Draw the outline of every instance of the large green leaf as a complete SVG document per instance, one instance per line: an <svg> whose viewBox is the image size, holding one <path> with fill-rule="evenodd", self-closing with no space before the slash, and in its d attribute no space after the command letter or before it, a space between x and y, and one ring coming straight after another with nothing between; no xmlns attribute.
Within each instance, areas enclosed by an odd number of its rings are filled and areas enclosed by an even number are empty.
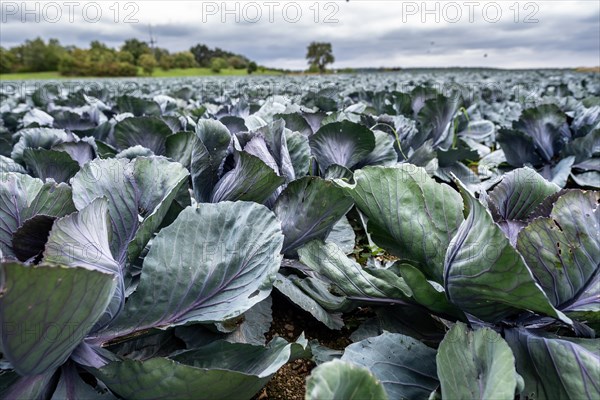
<svg viewBox="0 0 600 400"><path fill-rule="evenodd" d="M447 150L453 142L453 124L454 118L463 100L453 95L449 97L439 94L433 98L427 99L418 113L417 119L420 126L416 141L412 143L413 148L419 147L425 140L432 140L433 147Z"/></svg>
<svg viewBox="0 0 600 400"><path fill-rule="evenodd" d="M200 119L196 128L196 139L193 145L191 156L191 165L190 170L195 199L199 202L209 202L215 185L221 176L223 164L228 154L228 149L232 139L230 132L222 123L218 121Z"/></svg>
<svg viewBox="0 0 600 400"><path fill-rule="evenodd" d="M428 281L422 272L414 266L404 263L396 263L396 267L399 271L406 284L412 292L412 296L415 301L430 310L436 313L465 320L465 317L461 310L449 302L441 285L435 282Z"/></svg>
<svg viewBox="0 0 600 400"><path fill-rule="evenodd" d="M258 203L264 203L285 180L281 177L269 166L259 158L244 151L240 151L235 153L236 161L235 168L225 174L215 186L211 198L211 202L230 201L254 201Z"/></svg>
<svg viewBox="0 0 600 400"><path fill-rule="evenodd" d="M330 233L326 236L325 242L334 243L340 247L346 254L351 254L355 248L356 235L353 228L350 224L347 217L342 217L333 227Z"/></svg>
<svg viewBox="0 0 600 400"><path fill-rule="evenodd" d="M135 400L173 399L220 400L247 400L253 397L291 357L293 344L288 344L284 339L276 339L268 347L226 342L215 342L197 350L183 352L171 358L154 358L144 361L127 360L120 362L114 362L92 372L113 391L124 398Z"/></svg>
<svg viewBox="0 0 600 400"><path fill-rule="evenodd" d="M37 375L59 367L84 338L102 314L112 298L116 283L115 275L79 267L70 267L41 265L30 267L15 263L7 263L0 266L1 281L0 298L0 322L2 326L1 338L2 352L17 372L23 375Z"/></svg>
<svg viewBox="0 0 600 400"><path fill-rule="evenodd" d="M61 367L60 379L52 396L51 400L115 400L116 398L112 394L108 393L104 394L100 393L87 383L82 380L75 366L72 364Z"/></svg>
<svg viewBox="0 0 600 400"><path fill-rule="evenodd" d="M347 188L348 193L353 197L359 209L369 218L368 229L376 243L391 253L403 259L411 260L423 266L423 271L428 278L441 283L443 274L444 252L463 219L460 195L447 185L437 183L429 177L424 169L408 164L403 164L396 167L367 167L355 173L355 185L350 185L337 181Z"/></svg>
<svg viewBox="0 0 600 400"><path fill-rule="evenodd" d="M293 166L290 152L288 148L287 134L285 128L285 121L282 119L277 119L268 125L257 130L257 134L263 135L267 145L272 155L276 162L276 168L280 171L280 175L285 178L286 182L290 182L296 178L294 166Z"/></svg>
<svg viewBox="0 0 600 400"><path fill-rule="evenodd" d="M560 189L557 185L545 180L541 175L529 168L519 168L505 175L502 180L489 194L490 201L487 203L495 220L509 239L512 245L516 247L517 236L521 229L526 225L526 221L531 218L532 213L549 197L557 193Z"/></svg>
<svg viewBox="0 0 600 400"><path fill-rule="evenodd" d="M50 398L53 388L53 384L56 380L56 371L53 370L46 373L21 377L13 371L9 372L0 372L0 396L5 400L42 399ZM10 385L5 388L5 384Z"/></svg>
<svg viewBox="0 0 600 400"><path fill-rule="evenodd" d="M519 234L517 247L553 305L562 309L578 302L580 295L589 287L593 286L600 272L600 192L585 192L577 190L570 191L558 198L549 217L536 219ZM600 300L597 295L595 302L591 295L589 305L594 302L598 308Z"/></svg>
<svg viewBox="0 0 600 400"><path fill-rule="evenodd" d="M114 257L121 265L127 260L135 260L160 225L180 187L187 182L188 172L178 163L173 163L162 157L139 157L132 161L124 159L97 159L85 165L73 179L73 201L80 211L98 197L106 197L109 201L108 210L112 227L111 250Z"/></svg>
<svg viewBox="0 0 600 400"><path fill-rule="evenodd" d="M304 244L314 239L324 239L331 231L334 225L349 211L353 204L352 198L346 195L343 190L335 186L332 182L316 177L304 177L290 183L281 194L274 205L273 210L280 220L285 238L283 251L286 255L291 256L295 255L297 249Z"/></svg>
<svg viewBox="0 0 600 400"><path fill-rule="evenodd" d="M187 207L171 225L160 231L153 241L152 246L144 261L140 282L135 293L130 296L123 311L111 325L110 335L122 335L149 328L184 324L191 321L207 322L222 321L238 316L268 296L281 260L280 253L283 241L279 224L273 214L263 206L254 203L240 202L225 202L214 204L202 204L197 208Z"/></svg>
<svg viewBox="0 0 600 400"><path fill-rule="evenodd" d="M337 286L341 292L351 300L373 302L406 304L412 293L410 289L403 280L392 271L384 269L365 269L349 257L335 244L314 240L298 250L300 261L312 270L324 276Z"/></svg>
<svg viewBox="0 0 600 400"><path fill-rule="evenodd" d="M55 150L37 149L25 148L23 155L24 161L29 169L37 177L45 181L50 178L57 182L68 182L79 170L79 165L67 152Z"/></svg>
<svg viewBox="0 0 600 400"><path fill-rule="evenodd" d="M516 359L517 370L525 382L525 387L521 395L538 400L558 400L567 399L572 400L600 398L600 384L598 378L600 374L600 357L598 351L600 343L599 339L572 339L555 336L540 332L534 332L524 329L511 329L506 331L505 336L506 340L512 349Z"/></svg>
<svg viewBox="0 0 600 400"><path fill-rule="evenodd" d="M313 135L309 138L310 146L322 172L325 172L331 164L335 164L343 166L350 169L359 163L375 149L375 137L372 131L360 124L348 121L330 123L323 126Z"/></svg>
<svg viewBox="0 0 600 400"><path fill-rule="evenodd" d="M157 117L134 117L127 118L117 123L114 129L114 135L117 146L121 149L125 149L133 146L140 145L150 150L157 155L164 155L166 150L166 141L168 137L172 135L172 131L167 124Z"/></svg>
<svg viewBox="0 0 600 400"><path fill-rule="evenodd" d="M307 175L309 169L311 153L309 142L306 136L299 132L286 131L285 137L286 135L287 146L295 175L298 178ZM303 117L297 116L301 118Z"/></svg>
<svg viewBox="0 0 600 400"><path fill-rule="evenodd" d="M70 140L69 135L64 130L47 128L30 128L28 129L24 129L18 132L19 140L14 146L11 153L11 157L15 162L20 163L24 162L23 157L25 149L30 148L36 149L39 148L49 149L56 145Z"/></svg>
<svg viewBox="0 0 600 400"><path fill-rule="evenodd" d="M520 168L510 172L504 176L502 180L489 194L495 206L501 220L526 220L534 209L540 205L545 198L558 192L560 188L546 180L534 170L530 168Z"/></svg>
<svg viewBox="0 0 600 400"><path fill-rule="evenodd" d="M390 399L408 399L427 398L432 391L436 389L439 384L436 373L436 351L411 337L387 332L379 336L366 339L350 345L346 348L341 360L366 367L377 379L381 381Z"/></svg>
<svg viewBox="0 0 600 400"><path fill-rule="evenodd" d="M341 314L331 314L325 309L314 299L306 293L296 284L297 279L289 278L281 274L277 274L277 277L274 283L274 287L292 302L302 309L308 312L316 319L321 322L329 328L337 330L341 329L344 325Z"/></svg>
<svg viewBox="0 0 600 400"><path fill-rule="evenodd" d="M388 397L381 383L370 373L368 369L355 365L351 363L338 360L334 360L322 364L312 370L306 384L306 400L336 400L340 399L349 400L386 400Z"/></svg>
<svg viewBox="0 0 600 400"><path fill-rule="evenodd" d="M469 330L465 324L457 323L448 332L439 347L437 357L437 371L441 386L442 398L447 399L466 400L483 399L513 400L517 389L518 377L515 367L515 359L509 346L499 334L488 328L480 329L474 332Z"/></svg>
<svg viewBox="0 0 600 400"><path fill-rule="evenodd" d="M376 130L374 131L375 141L375 146L372 152L363 159L360 164L364 166L369 165L394 165L398 160L398 156L394 147L395 139L389 134L382 131Z"/></svg>
<svg viewBox="0 0 600 400"><path fill-rule="evenodd" d="M513 248L499 226L495 224L489 211L465 189L460 187L465 200L466 209L470 211L467 218L461 225L456 235L452 240L446 254L444 277L444 284L449 300L464 311L486 321L495 322L509 315L527 310L536 313L540 313L570 322L571 321L553 307L523 260L522 256Z"/></svg>
<svg viewBox="0 0 600 400"><path fill-rule="evenodd" d="M18 173L0 173L0 248L5 258L13 258L15 255L12 249L13 234L28 220L38 215L44 215L50 217L60 217L76 210L71 199L71 188L65 184L57 184L53 182L44 183L39 179Z"/></svg>
<svg viewBox="0 0 600 400"><path fill-rule="evenodd" d="M162 112L159 105L155 101L127 95L124 95L117 98L116 101L118 110L122 113L131 113L137 116L147 115L160 116Z"/></svg>
<svg viewBox="0 0 600 400"><path fill-rule="evenodd" d="M10 158L0 155L0 174L3 173L8 173L10 172L26 174L27 172L24 167L14 161ZM308 160L307 162L307 171L308 169Z"/></svg>
<svg viewBox="0 0 600 400"><path fill-rule="evenodd" d="M190 169L192 156L192 152L195 146L196 136L194 132L181 131L169 136L166 141L166 150L165 155L174 161L178 162L188 169Z"/></svg>
<svg viewBox="0 0 600 400"><path fill-rule="evenodd" d="M121 309L125 300L125 294L123 270L111 254L109 241L110 231L110 224L108 212L108 201L104 198L97 198L79 212L56 220L49 235L44 253L44 262L69 266L79 266L112 274L117 275L117 286L112 301L106 309L105 314L98 322L98 326L104 325L112 320Z"/></svg>
<svg viewBox="0 0 600 400"><path fill-rule="evenodd" d="M537 107L524 110L519 119L513 123L513 128L524 133L533 139L534 144L537 151L545 161L550 161L562 146L561 139L564 134L563 130L566 125L566 117L565 113L561 111L557 105L553 104L543 104Z"/></svg>

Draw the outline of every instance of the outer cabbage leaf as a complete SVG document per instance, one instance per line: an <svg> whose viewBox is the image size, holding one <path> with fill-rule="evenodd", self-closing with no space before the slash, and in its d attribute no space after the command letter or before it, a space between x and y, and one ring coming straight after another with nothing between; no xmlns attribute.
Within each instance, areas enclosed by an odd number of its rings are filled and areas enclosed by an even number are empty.
<svg viewBox="0 0 600 400"><path fill-rule="evenodd" d="M353 204L352 198L346 195L343 190L335 186L332 182L316 177L304 177L290 183L281 194L274 205L273 210L280 220L285 238L283 252L288 256L294 256L298 248L314 239L324 239L332 230L334 225L349 211Z"/></svg>
<svg viewBox="0 0 600 400"><path fill-rule="evenodd" d="M331 164L336 164L351 169L359 163L375 149L375 137L372 131L362 125L348 121L330 123L321 127L316 133L309 138L310 146L322 172L326 171Z"/></svg>
<svg viewBox="0 0 600 400"><path fill-rule="evenodd" d="M283 236L275 216L263 206L245 202L225 202L214 204L203 204L196 208L189 207L182 211L173 223L160 231L153 241L152 246L144 261L140 282L135 293L130 296L123 311L111 325L110 331L102 335L123 335L153 327L163 327L185 324L189 322L217 322L237 317L268 296L281 260L280 253L283 241Z"/></svg>
<svg viewBox="0 0 600 400"><path fill-rule="evenodd" d="M111 254L109 239L111 231L108 210L108 201L104 198L97 198L79 212L57 220L49 234L44 255L44 261L48 263L60 264L68 266L79 266L107 273L114 274L117 278L117 284L114 296L102 317L98 321L96 328L104 326L112 320L122 308L125 301L124 275L123 266L118 264Z"/></svg>
<svg viewBox="0 0 600 400"><path fill-rule="evenodd" d="M483 399L514 400L519 378L515 368L515 358L509 346L499 334L488 328L480 329L474 332L469 330L465 324L457 323L448 332L439 347L437 357L437 371L441 386L442 398L461 400Z"/></svg>
<svg viewBox="0 0 600 400"><path fill-rule="evenodd" d="M194 143L191 155L191 165L190 170L195 199L199 202L209 202L214 188L222 174L222 167L228 152L229 147L232 139L229 131L221 122L212 120L202 120L198 121L196 128L196 139Z"/></svg>
<svg viewBox="0 0 600 400"><path fill-rule="evenodd" d="M463 310L485 321L494 322L523 310L544 314L570 323L571 321L552 306L525 263L522 257L510 244L508 239L494 222L488 210L465 189L461 188L468 214L467 218L461 225L447 250L444 273L444 286L449 300Z"/></svg>
<svg viewBox="0 0 600 400"><path fill-rule="evenodd" d="M184 352L170 358L154 358L143 361L128 360L112 363L92 372L114 392L125 398L138 400L171 399L226 400L235 399L246 400L252 398L291 357L293 345L282 339L275 339L268 347L226 342L215 342L199 349Z"/></svg>
<svg viewBox="0 0 600 400"><path fill-rule="evenodd" d="M355 185L349 185L338 181L354 199L359 209L369 218L368 228L374 242L396 256L412 261L423 266L423 271L429 279L441 282L443 274L444 251L463 220L461 200L459 194L447 185L436 183L424 169L407 164L403 164L396 167L367 167L355 173Z"/></svg>
<svg viewBox="0 0 600 400"><path fill-rule="evenodd" d="M521 329L509 329L505 333L505 338L512 349L516 359L517 370L524 380L526 386L520 395L541 400L549 399L595 399L600 397L600 384L597 378L600 374L600 356L598 352L598 339L569 339L538 332Z"/></svg>
<svg viewBox="0 0 600 400"><path fill-rule="evenodd" d="M346 362L339 360L333 360L322 364L313 369L306 383L306 400L335 400L339 399L352 400L386 400L388 397L381 383L370 373L368 369Z"/></svg>
<svg viewBox="0 0 600 400"><path fill-rule="evenodd" d="M324 243L315 239L298 250L300 261L312 270L327 278L337 286L341 292L351 300L361 301L404 304L413 293L403 280L392 271L384 269L365 269L349 257L336 245L332 243Z"/></svg>
<svg viewBox="0 0 600 400"><path fill-rule="evenodd" d="M133 146L140 145L150 150L157 155L164 155L166 150L166 139L173 134L168 125L160 119L155 117L134 117L132 118L127 118L117 123L114 129L114 135L117 146L122 149L125 149Z"/></svg>
<svg viewBox="0 0 600 400"><path fill-rule="evenodd" d="M426 398L439 384L436 373L436 351L411 337L387 332L379 336L366 339L350 345L346 348L341 360L359 365L368 368L375 377L382 382L386 392L390 399L415 398Z"/></svg>
<svg viewBox="0 0 600 400"><path fill-rule="evenodd" d="M559 308L569 307L578 302L579 298L588 288L592 289L600 274L600 193L575 190L563 194L556 202L549 217L536 219L519 234L517 247L553 305ZM587 306L600 307L600 294L596 286L596 299L588 298Z"/></svg>
<svg viewBox="0 0 600 400"><path fill-rule="evenodd" d="M85 165L73 179L73 201L80 211L98 197L106 197L109 201L108 209L112 228L111 251L118 264L124 264L126 260L134 260L141 252L161 223L181 186L187 183L188 173L179 163L173 163L162 157L139 157L132 161L124 159L97 159Z"/></svg>
<svg viewBox="0 0 600 400"><path fill-rule="evenodd" d="M60 217L76 210L71 199L71 188L65 184L57 184L53 182L44 183L39 179L22 174L14 173L0 173L0 247L4 257L9 258L15 257L13 250L13 236L26 221L38 215L43 215L49 217ZM40 230L38 225L38 232L43 235Z"/></svg>
<svg viewBox="0 0 600 400"><path fill-rule="evenodd" d="M55 369L65 362L71 353L81 342L101 316L112 298L116 283L115 275L79 267L70 267L41 265L30 267L16 263L7 263L0 266L1 281L0 296L0 322L3 328L1 334L2 352L17 372L23 375L36 375Z"/></svg>

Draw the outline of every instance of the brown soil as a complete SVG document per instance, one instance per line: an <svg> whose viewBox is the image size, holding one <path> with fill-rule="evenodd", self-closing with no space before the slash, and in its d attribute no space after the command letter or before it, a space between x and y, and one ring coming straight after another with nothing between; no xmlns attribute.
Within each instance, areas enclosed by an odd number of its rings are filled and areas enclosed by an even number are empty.
<svg viewBox="0 0 600 400"><path fill-rule="evenodd" d="M331 330L317 320L309 314L296 306L283 296L273 291L273 322L269 331L266 335L268 341L277 335L289 341L295 341L303 331L308 340L317 339L321 344L330 348L342 350L351 343L349 336L362 320L368 318L371 314L369 310L359 310L344 317L347 326L339 331ZM300 359L286 364L281 368L267 385L252 400L303 400L305 395L305 382L311 371L316 366L312 360Z"/></svg>

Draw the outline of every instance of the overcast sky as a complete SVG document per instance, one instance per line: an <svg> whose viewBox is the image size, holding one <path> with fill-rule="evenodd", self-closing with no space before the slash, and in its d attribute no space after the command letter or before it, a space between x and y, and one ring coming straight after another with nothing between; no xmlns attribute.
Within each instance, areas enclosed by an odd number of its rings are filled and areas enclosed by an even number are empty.
<svg viewBox="0 0 600 400"><path fill-rule="evenodd" d="M1 0L0 46L11 47L36 36L59 39L61 43L87 47L92 40L100 40L115 48L130 37L149 40L149 25L159 46L174 51L186 50L198 42L243 54L265 66L295 69L306 69L305 53L307 44L312 41L332 42L337 67L409 67L480 66L514 68L595 66L600 64L600 2L596 0L578 1L518 1L514 0L480 1L469 0L447 1L375 1L371 0L329 1L304 0L290 1L147 1L123 2L106 1L88 2L82 1L28 2L26 13L21 1L7 1Z"/></svg>

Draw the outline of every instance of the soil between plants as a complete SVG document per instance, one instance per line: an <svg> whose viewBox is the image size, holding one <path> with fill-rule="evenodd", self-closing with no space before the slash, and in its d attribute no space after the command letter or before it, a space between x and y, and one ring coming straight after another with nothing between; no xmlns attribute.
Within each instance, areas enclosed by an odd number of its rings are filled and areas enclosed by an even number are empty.
<svg viewBox="0 0 600 400"><path fill-rule="evenodd" d="M334 349L342 350L352 342L349 337L358 325L359 321L367 318L371 314L367 308L344 316L346 326L338 331L330 329L318 321L307 312L301 309L277 292L273 291L273 304L272 308L273 314L273 321L270 329L265 336L268 342L277 335L289 341L295 341L303 331L308 340L317 339L321 345ZM255 396L252 400L304 400L306 379L316 365L313 361L305 359L299 359L286 364L278 371L267 385Z"/></svg>

